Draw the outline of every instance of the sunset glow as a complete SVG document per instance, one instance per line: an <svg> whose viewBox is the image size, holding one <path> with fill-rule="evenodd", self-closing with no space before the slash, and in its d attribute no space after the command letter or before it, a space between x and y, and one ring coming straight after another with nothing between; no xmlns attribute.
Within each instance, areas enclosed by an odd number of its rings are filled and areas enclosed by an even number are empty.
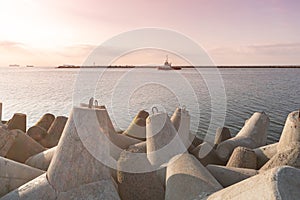
<svg viewBox="0 0 300 200"><path fill-rule="evenodd" d="M146 27L152 27L165 28L177 31L194 40L206 50L217 65L273 65L282 64L295 65L300 64L300 24L299 20L300 16L298 10L300 2L296 0L258 0L250 1L228 0L193 0L189 1L179 0L156 1L136 0L125 1L69 0L62 1L56 0L0 0L0 66L7 66L13 63L24 65L29 64L41 66L55 66L66 63L80 65L94 48L113 36L134 29ZM134 57L125 59L127 64L139 64L144 62L139 55L139 60L135 61ZM153 54L153 63L162 63L162 57ZM145 60L145 64L150 61Z"/></svg>

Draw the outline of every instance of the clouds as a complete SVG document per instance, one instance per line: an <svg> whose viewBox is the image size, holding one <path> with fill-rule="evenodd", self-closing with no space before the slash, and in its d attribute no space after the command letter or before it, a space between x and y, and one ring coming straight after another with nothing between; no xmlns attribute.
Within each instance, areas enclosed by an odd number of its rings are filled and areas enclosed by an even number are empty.
<svg viewBox="0 0 300 200"><path fill-rule="evenodd" d="M217 64L237 64L270 65L275 65L279 64L283 65L287 64L296 65L300 63L300 43L274 43L272 44L255 44L239 46L231 47L220 47L212 49L208 51Z"/></svg>
<svg viewBox="0 0 300 200"><path fill-rule="evenodd" d="M300 43L280 43L276 44L258 45L250 45L246 47L251 51L249 52L263 54L272 56L281 55L296 55L300 56Z"/></svg>
<svg viewBox="0 0 300 200"><path fill-rule="evenodd" d="M261 64L277 61L281 63L286 62L299 64L299 46L300 24L299 20L300 15L298 11L300 1L294 0L255 0L251 1L229 0L192 0L188 2L181 0L176 2L171 0L161 1L154 1L138 0L126 1L114 0L110 1L94 0L67 0L63 1L55 0L46 0L42 1L36 0L1 0L0 5L0 28L0 65L6 65L12 62L24 62L37 63L41 65L57 65L63 63L81 64L95 47L113 36L123 32L144 27L161 27L181 32L197 42L204 44L211 56L220 63L229 63L245 64L262 62ZM114 55L115 50L108 47L106 52L107 56ZM195 52L186 52L192 54Z"/></svg>
<svg viewBox="0 0 300 200"><path fill-rule="evenodd" d="M85 57L92 52L92 50L96 48L96 46L95 45L85 44L77 44L75 45L63 47L62 49L56 51L56 53L67 58L74 57Z"/></svg>
<svg viewBox="0 0 300 200"><path fill-rule="evenodd" d="M80 65L84 64L89 55L98 47L96 45L88 44L77 44L68 46L64 46L56 49L49 49L33 48L23 43L15 41L0 40L0 66L7 66L14 63L22 65L26 65L30 64L38 66L56 66L64 64L69 64ZM275 43L271 44L253 44L237 46L222 46L212 49L208 49L208 53L214 62L218 65L279 65L277 64L283 65L287 64L294 65L300 63L300 43ZM138 52L129 55L125 55L117 60L116 64L137 64L139 65L147 63L160 63L166 53L164 52L156 52L149 50L146 50ZM101 56L110 56L114 58L116 50L111 48L107 47L106 55ZM174 63L180 64L184 63L174 55L171 56Z"/></svg>
<svg viewBox="0 0 300 200"><path fill-rule="evenodd" d="M5 41L0 41L0 49L2 52L9 51L7 52L12 51L13 51L21 53L29 53L31 52L26 49L26 45L22 43L18 42L10 41L3 40Z"/></svg>
<svg viewBox="0 0 300 200"><path fill-rule="evenodd" d="M16 63L20 65L26 65L30 64L40 66L55 66L67 63L79 65L83 63L86 58L95 47L94 45L86 44L77 44L70 46L61 47L56 49L38 48L33 48L25 44L15 41L8 41L2 40L0 43L0 66L8 66L9 64Z"/></svg>
<svg viewBox="0 0 300 200"><path fill-rule="evenodd" d="M296 54L300 56L300 43L276 43L272 44L260 44L246 45L235 47L220 47L212 49L209 52L213 54L226 54L230 53L239 54L261 54L273 56L278 54L282 55L283 54L288 54L288 55L292 54Z"/></svg>

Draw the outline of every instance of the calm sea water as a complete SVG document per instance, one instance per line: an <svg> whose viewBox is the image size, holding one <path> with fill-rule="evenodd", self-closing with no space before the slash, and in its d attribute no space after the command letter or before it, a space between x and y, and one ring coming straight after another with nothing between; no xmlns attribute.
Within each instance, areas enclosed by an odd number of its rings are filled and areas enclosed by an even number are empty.
<svg viewBox="0 0 300 200"><path fill-rule="evenodd" d="M32 68L21 68L0 68L0 102L3 102L3 119L7 120L16 112L26 113L29 126L33 125L43 114L49 112L58 115L68 116L72 108L78 101L85 102L93 95L100 103L106 105L116 129L125 129L139 110L144 109L150 111L153 106L170 114L180 105L185 105L191 115L191 130L202 137L207 133L209 125L222 122L223 116L218 116L212 121L212 112L219 109L225 108L225 124L234 135L240 130L246 120L256 111L265 111L270 118L270 126L268 132L268 143L274 142L279 139L286 118L289 113L300 108L300 69L223 69L219 70L205 69L200 72L194 69L184 69L180 71L161 71L154 69L87 69L83 71L76 69ZM225 97L221 94L220 90L224 90ZM223 83L224 88L217 83ZM208 81L213 85L207 85ZM219 72L221 76L216 76Z"/></svg>

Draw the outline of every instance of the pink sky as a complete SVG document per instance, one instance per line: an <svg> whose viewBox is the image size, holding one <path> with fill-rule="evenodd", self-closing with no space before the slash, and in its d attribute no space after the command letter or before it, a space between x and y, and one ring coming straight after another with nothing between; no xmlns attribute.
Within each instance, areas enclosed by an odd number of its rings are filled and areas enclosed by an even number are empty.
<svg viewBox="0 0 300 200"><path fill-rule="evenodd" d="M146 27L154 27L165 28L177 31L191 38L204 48L216 64L225 65L300 64L300 16L299 12L300 2L296 0L168 0L161 1L157 0L148 1L144 0L113 0L109 1L96 0L0 0L0 66L6 66L10 64L49 66L54 66L68 63L79 65L83 63L88 55L94 48L115 35L134 29ZM149 58L153 59L152 63L161 63L165 53L161 56L157 53L147 53L148 59L143 60L140 52L137 57L131 56L119 60L119 64L140 64L150 62ZM175 63L181 61L174 59Z"/></svg>

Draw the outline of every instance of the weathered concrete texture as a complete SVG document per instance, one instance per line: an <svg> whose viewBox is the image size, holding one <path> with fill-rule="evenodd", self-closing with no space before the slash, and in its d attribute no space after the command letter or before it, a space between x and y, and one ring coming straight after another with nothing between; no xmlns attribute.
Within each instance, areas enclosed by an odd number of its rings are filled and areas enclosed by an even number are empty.
<svg viewBox="0 0 300 200"><path fill-rule="evenodd" d="M17 162L1 157L0 158L0 197L15 189L29 181L39 176L44 173L44 171L30 167L26 165Z"/></svg>
<svg viewBox="0 0 300 200"><path fill-rule="evenodd" d="M92 105L92 108L101 109L105 109L107 108L103 105ZM80 103L80 106L83 107L87 107L88 109L89 105L89 104L84 103Z"/></svg>
<svg viewBox="0 0 300 200"><path fill-rule="evenodd" d="M191 155L192 154L205 166L209 164L213 164L224 165L227 163L221 160L220 160L216 153L215 149L208 143L206 142L204 142L198 146L191 151Z"/></svg>
<svg viewBox="0 0 300 200"><path fill-rule="evenodd" d="M300 143L300 117L299 113L300 111L295 111L291 113L287 117L285 125L280 138L279 143L277 147L278 152L282 152L290 148L293 144L294 143Z"/></svg>
<svg viewBox="0 0 300 200"><path fill-rule="evenodd" d="M27 200L40 199L55 200L56 198L56 192L48 182L47 180L46 173L45 173L40 176L23 185L17 189L9 193L0 199L3 200Z"/></svg>
<svg viewBox="0 0 300 200"><path fill-rule="evenodd" d="M281 166L286 165L298 168L300 168L300 144L298 145L296 147L296 145L290 149L283 152L279 152L272 157L266 164L262 166L260 170L262 171L272 169L272 168Z"/></svg>
<svg viewBox="0 0 300 200"><path fill-rule="evenodd" d="M292 167L284 166L285 167L276 168L257 175L226 188L215 193L209 196L208 200L215 200L213 199L222 200L229 200L252 199L277 200L294 199L300 199L300 192L299 188L300 182L300 170Z"/></svg>
<svg viewBox="0 0 300 200"><path fill-rule="evenodd" d="M15 113L11 119L7 122L8 128L10 130L18 129L24 132L26 132L26 115L21 113Z"/></svg>
<svg viewBox="0 0 300 200"><path fill-rule="evenodd" d="M149 113L143 110L141 110L136 116L131 123L127 129L128 130L125 130L123 134L127 135L128 136L142 140L146 140L146 119L149 115Z"/></svg>
<svg viewBox="0 0 300 200"><path fill-rule="evenodd" d="M187 153L176 156L173 160L171 160L167 167L166 191L165 200L174 200L193 199L197 198L202 197L204 198L210 194L223 188L218 182L202 164L195 158L191 155Z"/></svg>
<svg viewBox="0 0 300 200"><path fill-rule="evenodd" d="M80 200L120 200L120 198L118 194L116 189L113 184L112 181L108 180L103 180L101 181L95 182L79 186L79 187L73 189L66 192L62 192L58 194L57 200L75 200L73 199Z"/></svg>
<svg viewBox="0 0 300 200"><path fill-rule="evenodd" d="M195 137L194 135L190 133L190 117L189 113L185 108L181 109L182 108L176 108L175 112L173 114L170 119L172 123L177 131L180 138L182 142L188 150L191 145Z"/></svg>
<svg viewBox="0 0 300 200"><path fill-rule="evenodd" d="M116 200L120 200L118 193L111 180L103 180L87 184L83 184L76 188L69 190L65 192L59 192L52 187L47 180L46 173L45 173L40 176L25 184L1 198L1 200L29 200L38 199L57 200L73 199L84 200L88 199L95 200L99 200L97 199L104 200L109 199Z"/></svg>
<svg viewBox="0 0 300 200"><path fill-rule="evenodd" d="M41 144L45 147L47 148L51 148L57 145L60 139L60 138L65 126L68 119L68 118L63 116L60 116L56 117L49 129L48 132L45 137L41 140L38 142Z"/></svg>
<svg viewBox="0 0 300 200"><path fill-rule="evenodd" d="M164 167L157 169L152 166L147 166L150 165L151 165L148 159L146 157L145 159L147 160L143 160L143 162L144 164L139 166L145 169L146 167L148 168L152 168L152 169L148 171L152 171L155 170L161 185L163 185L163 188L165 188L166 171L166 167ZM128 148L130 149L133 149L138 148L138 151L141 153L147 153L147 142L145 141L146 142L141 142L137 144L132 145ZM145 170L140 170L143 171Z"/></svg>
<svg viewBox="0 0 300 200"><path fill-rule="evenodd" d="M226 127L220 127L222 128L218 128L216 131L215 139L214 141L214 145L217 145L226 140L231 138L231 134L229 129Z"/></svg>
<svg viewBox="0 0 300 200"><path fill-rule="evenodd" d="M263 112L262 113L256 112L248 119L243 127L236 136L223 142L218 145L217 149L217 153L221 160L227 161L229 158L235 147L239 146L246 147L252 149L265 145L266 145L267 133L267 129L269 125L269 119L267 115Z"/></svg>
<svg viewBox="0 0 300 200"><path fill-rule="evenodd" d="M53 114L47 113L43 115L35 125L36 126L38 126L46 130L47 132L53 122L55 118L55 116Z"/></svg>
<svg viewBox="0 0 300 200"><path fill-rule="evenodd" d="M104 119L96 119L96 109L82 108L78 108L74 107L72 112L52 160L46 175L37 178L7 195L4 199L55 199L60 198L60 199L77 197L79 199L120 199L110 175L109 170L101 161L96 159L87 148L95 150L99 150L99 153L106 153L108 149L105 143L101 142L101 131L103 123L95 123L99 120L99 121ZM81 142L84 141L85 145Z"/></svg>
<svg viewBox="0 0 300 200"><path fill-rule="evenodd" d="M252 169L256 169L257 167L257 157L255 153L252 149L250 149L243 147L236 147L233 152L226 166L228 167L245 168Z"/></svg>
<svg viewBox="0 0 300 200"><path fill-rule="evenodd" d="M130 148L127 149L138 149L139 152L143 152L146 153L146 142L144 141L141 142L136 144L134 144L128 147ZM112 168L110 168L112 178L113 178L117 185L118 180L117 182L117 173L118 173L116 169ZM120 160L120 157L117 159ZM142 165L141 167L143 167Z"/></svg>
<svg viewBox="0 0 300 200"><path fill-rule="evenodd" d="M9 134L13 135L15 139L14 139L13 143L5 156L5 157L10 159L16 161L23 163L30 157L39 153L45 150L45 148L43 147L38 143L30 137L20 130L16 129L17 130L13 130L9 131Z"/></svg>
<svg viewBox="0 0 300 200"><path fill-rule="evenodd" d="M16 136L16 134L13 134L9 133L9 131L5 129L0 127L0 156L5 157L7 153L13 144Z"/></svg>
<svg viewBox="0 0 300 200"><path fill-rule="evenodd" d="M151 164L155 166L161 166L168 163L170 159L179 154L186 152L187 150L173 125L170 120L170 119L166 113L155 113L157 114L150 115L147 119L146 131L147 139L147 156Z"/></svg>
<svg viewBox="0 0 300 200"><path fill-rule="evenodd" d="M48 130L54 121L55 120L55 116L49 113L45 113L47 114L43 115L35 125L31 127L27 130L27 134L35 140L39 142L40 141L45 137L46 137L47 133Z"/></svg>
<svg viewBox="0 0 300 200"><path fill-rule="evenodd" d="M99 123L102 128L101 129L109 138L111 142L115 145L111 150L114 151L112 154L116 154L116 152L121 153L121 151L126 149L130 146L141 142L141 140L132 138L122 134L118 134L115 130L112 123L108 113L106 109L105 108L103 109L98 109L96 110L96 114Z"/></svg>
<svg viewBox="0 0 300 200"><path fill-rule="evenodd" d="M180 108L176 108L176 109L170 119L174 126L177 131L178 131L179 127L180 127L181 119L181 115L182 109Z"/></svg>
<svg viewBox="0 0 300 200"><path fill-rule="evenodd" d="M109 168L102 163L90 154L90 153L87 149L88 146L83 146L82 139L88 140L87 136L97 133L101 134L100 132L101 124L95 124L97 120L96 115L97 109L81 108L74 107L64 130L62 136L47 172L47 176L50 184L59 192L67 192L67 191L89 183L97 182L101 180L111 180ZM105 147L95 138L90 138L89 147L96 148L94 141L105 151ZM78 136L80 132L81 136ZM98 120L103 120L99 118Z"/></svg>
<svg viewBox="0 0 300 200"><path fill-rule="evenodd" d="M142 142L135 144L134 144L128 147L130 148L127 149L136 149L137 148L139 153L146 153L147 152L146 141L142 141Z"/></svg>
<svg viewBox="0 0 300 200"><path fill-rule="evenodd" d="M261 147L254 149L253 149L257 157L257 169L259 169L274 156L277 152L277 147L278 143L273 143L275 144L272 144Z"/></svg>
<svg viewBox="0 0 300 200"><path fill-rule="evenodd" d="M165 195L163 186L160 181L157 175L156 171L152 171L151 165L146 156L146 155L139 157L135 156L138 154L142 155L146 153L146 149L143 142L141 145L132 146L127 150L122 152L118 161L118 178L119 192L121 199L132 200L138 199L141 200L152 200L150 199L157 200L163 200ZM142 173L135 173L126 171L131 168L135 169L138 167L144 168L146 172ZM149 169L149 171L146 170Z"/></svg>
<svg viewBox="0 0 300 200"><path fill-rule="evenodd" d="M56 150L56 147L52 147L54 148L48 149L42 152L28 158L25 162L26 165L39 169L46 171L48 171L47 170L49 166L53 156Z"/></svg>
<svg viewBox="0 0 300 200"><path fill-rule="evenodd" d="M42 140L47 134L47 132L44 128L37 126L33 126L28 129L26 134L36 141L38 142Z"/></svg>
<svg viewBox="0 0 300 200"><path fill-rule="evenodd" d="M253 169L238 168L232 167L228 167L217 165L209 165L206 167L210 172L223 187L227 187L246 179L258 174L258 171Z"/></svg>

